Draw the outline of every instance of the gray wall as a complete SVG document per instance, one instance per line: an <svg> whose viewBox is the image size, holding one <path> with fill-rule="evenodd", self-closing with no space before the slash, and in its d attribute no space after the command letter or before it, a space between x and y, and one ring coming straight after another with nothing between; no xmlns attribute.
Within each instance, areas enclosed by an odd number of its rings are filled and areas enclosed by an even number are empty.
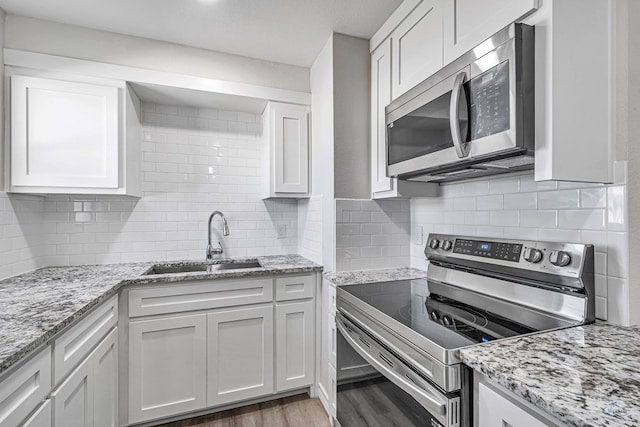
<svg viewBox="0 0 640 427"><path fill-rule="evenodd" d="M309 92L309 68L300 67L229 54L137 37L124 35L8 14L6 21L6 47L16 49L128 66L165 71L285 89Z"/></svg>
<svg viewBox="0 0 640 427"><path fill-rule="evenodd" d="M333 59L334 84L333 88L334 100L334 118L335 138L334 165L335 170L334 193L335 198L369 199L371 195L370 180L370 95L371 88L370 81L370 57L368 40L338 34L334 34Z"/></svg>

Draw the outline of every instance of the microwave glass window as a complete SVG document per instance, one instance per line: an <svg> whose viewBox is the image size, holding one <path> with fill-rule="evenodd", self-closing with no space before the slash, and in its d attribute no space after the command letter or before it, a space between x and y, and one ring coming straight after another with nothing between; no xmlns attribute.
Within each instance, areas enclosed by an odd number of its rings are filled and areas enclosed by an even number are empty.
<svg viewBox="0 0 640 427"><path fill-rule="evenodd" d="M451 91L433 100L403 117L393 122L388 128L388 160L389 164L395 164L400 162L436 152L453 147L450 123L450 109ZM460 101L459 108L459 125L463 136L468 134L468 105ZM465 86L463 90L469 90Z"/></svg>
<svg viewBox="0 0 640 427"><path fill-rule="evenodd" d="M471 121L470 125L471 131L471 139L473 140L492 135L508 130L510 126L509 85L509 61L505 61L482 74L472 79L467 83L469 96Z"/></svg>

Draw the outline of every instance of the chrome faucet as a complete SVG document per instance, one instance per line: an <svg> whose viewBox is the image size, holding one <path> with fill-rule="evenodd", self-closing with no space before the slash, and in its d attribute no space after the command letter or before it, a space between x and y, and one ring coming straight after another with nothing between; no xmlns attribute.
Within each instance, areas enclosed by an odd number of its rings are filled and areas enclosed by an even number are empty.
<svg viewBox="0 0 640 427"><path fill-rule="evenodd" d="M223 213L219 211L213 211L209 217L208 224L208 244L206 250L206 259L211 260L214 255L221 255L223 252L223 248L219 240L218 243L219 248L213 248L211 238L211 224L213 219L215 215L220 215L223 223L223 236L229 236L230 233L227 222Z"/></svg>

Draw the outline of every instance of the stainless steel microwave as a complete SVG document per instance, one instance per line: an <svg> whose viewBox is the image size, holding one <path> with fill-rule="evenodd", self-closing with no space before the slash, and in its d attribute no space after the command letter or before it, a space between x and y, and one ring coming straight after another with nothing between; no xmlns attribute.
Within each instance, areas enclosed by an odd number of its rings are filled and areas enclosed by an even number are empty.
<svg viewBox="0 0 640 427"><path fill-rule="evenodd" d="M534 161L534 28L523 24L512 24L393 101L386 109L386 126L387 172L388 176L417 181L447 182L521 170L532 169Z"/></svg>

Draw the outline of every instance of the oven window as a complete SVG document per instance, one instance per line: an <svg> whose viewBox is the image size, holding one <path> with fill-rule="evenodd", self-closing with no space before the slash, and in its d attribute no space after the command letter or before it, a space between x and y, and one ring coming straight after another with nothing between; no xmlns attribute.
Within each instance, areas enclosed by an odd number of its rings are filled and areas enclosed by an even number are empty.
<svg viewBox="0 0 640 427"><path fill-rule="evenodd" d="M388 163L393 164L453 147L453 142L450 127L450 110L451 90L443 95L433 100L403 117L394 121L392 126L388 126ZM468 105L461 101L459 106L460 128L463 139L468 132ZM465 83L464 90L468 90Z"/></svg>
<svg viewBox="0 0 640 427"><path fill-rule="evenodd" d="M383 376L339 385L337 394L338 418L341 427L397 426L402 427L442 425L435 420L431 423L432 416L409 395Z"/></svg>
<svg viewBox="0 0 640 427"><path fill-rule="evenodd" d="M336 397L337 417L340 427L368 427L375 426L394 427L442 427L441 423L435 418L411 396L380 373L357 353L345 339L339 330L337 336L337 393Z"/></svg>

